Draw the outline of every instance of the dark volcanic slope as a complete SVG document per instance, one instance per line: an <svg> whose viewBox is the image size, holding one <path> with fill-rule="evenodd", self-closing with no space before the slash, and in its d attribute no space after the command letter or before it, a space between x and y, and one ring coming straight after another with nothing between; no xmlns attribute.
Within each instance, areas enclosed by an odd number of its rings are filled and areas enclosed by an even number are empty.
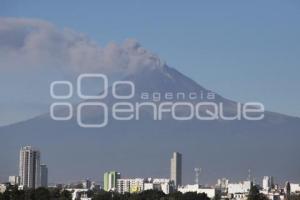
<svg viewBox="0 0 300 200"><path fill-rule="evenodd" d="M154 121L149 119L146 109L142 120L125 122L110 120L107 127L99 129L84 129L79 127L74 119L67 122L57 122L50 119L48 114L20 123L0 128L0 178L17 173L18 157L18 151L21 146L30 144L40 148L43 156L43 161L49 165L51 180L60 181L79 179L86 177L102 180L103 171L115 169L121 171L124 177L133 176L169 177L169 161L172 151L179 151L183 153L184 171L184 181L193 183L193 167L202 167L203 171L201 178L203 182L212 182L219 177L246 177L248 168L251 168L255 176L259 177L263 175L273 175L280 180L287 179L300 181L300 162L298 153L300 149L299 145L300 133L300 119L266 111L264 120L258 121L224 121L220 120L212 121L205 121L193 120L185 122L174 121L168 118L162 121ZM134 81L136 88L136 97L130 101L138 101L138 95L143 91L154 92L207 92L207 90L185 76L173 69L167 67L151 71L142 72L127 77L127 80ZM235 109L235 103L216 94L215 102L223 102L226 107L226 112L231 114ZM100 114L91 109L87 114L91 121ZM105 100L108 104L114 103L115 99L110 97Z"/></svg>

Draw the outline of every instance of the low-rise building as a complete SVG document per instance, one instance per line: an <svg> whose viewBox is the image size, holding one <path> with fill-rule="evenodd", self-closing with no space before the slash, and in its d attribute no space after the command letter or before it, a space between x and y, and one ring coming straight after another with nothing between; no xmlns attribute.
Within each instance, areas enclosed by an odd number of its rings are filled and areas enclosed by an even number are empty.
<svg viewBox="0 0 300 200"><path fill-rule="evenodd" d="M140 192L144 190L144 184L145 180L142 178L136 178L132 179L118 179L117 182L117 192L120 193L127 193L127 192L131 193L135 193Z"/></svg>
<svg viewBox="0 0 300 200"><path fill-rule="evenodd" d="M290 192L293 193L300 193L300 184L290 183Z"/></svg>
<svg viewBox="0 0 300 200"><path fill-rule="evenodd" d="M88 179L86 179L81 182L82 184L83 189L90 189L91 187L91 181Z"/></svg>
<svg viewBox="0 0 300 200"><path fill-rule="evenodd" d="M178 191L182 193L193 192L200 193L204 193L210 198L214 198L216 194L216 189L214 188L207 188L199 186L201 185L195 184L193 185L189 185L178 187Z"/></svg>
<svg viewBox="0 0 300 200"><path fill-rule="evenodd" d="M66 190L72 193L72 200L78 200L76 199L84 200L82 199L86 200L86 199L90 200L92 198L87 198L87 195L88 189L68 189Z"/></svg>
<svg viewBox="0 0 300 200"><path fill-rule="evenodd" d="M148 178L146 182L144 184L144 190L156 190L164 192L166 194L168 194L173 190L174 186L173 181L172 181L169 179L161 179L157 178L151 179L153 178Z"/></svg>
<svg viewBox="0 0 300 200"><path fill-rule="evenodd" d="M0 184L0 193L4 193L6 190L8 186L8 184Z"/></svg>
<svg viewBox="0 0 300 200"><path fill-rule="evenodd" d="M20 183L20 176L9 176L9 179L8 180L11 185L19 185Z"/></svg>
<svg viewBox="0 0 300 200"><path fill-rule="evenodd" d="M234 183L229 183L228 186L228 194L240 194L249 193L250 189L251 189L252 183L251 181L242 181L244 182Z"/></svg>

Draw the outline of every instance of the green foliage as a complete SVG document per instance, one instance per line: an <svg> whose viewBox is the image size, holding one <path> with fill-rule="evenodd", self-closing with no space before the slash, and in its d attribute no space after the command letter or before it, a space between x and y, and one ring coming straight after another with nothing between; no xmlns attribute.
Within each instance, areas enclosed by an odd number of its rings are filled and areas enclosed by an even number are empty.
<svg viewBox="0 0 300 200"><path fill-rule="evenodd" d="M175 192L167 195L160 191L154 190L148 190L143 192L130 194L129 193L121 194L110 192L101 191L99 192L94 191L90 191L88 196L92 197L92 200L209 200L205 193L201 194L193 193L192 192L183 194L179 192ZM0 194L0 200L71 200L72 196L70 192L65 190L41 188L35 189L20 190L16 187L11 186L2 194ZM297 200L299 199L294 199Z"/></svg>
<svg viewBox="0 0 300 200"><path fill-rule="evenodd" d="M188 193L183 194L179 192L175 192L168 195L167 195L160 191L152 190L148 190L143 192L130 194L128 193L124 194L120 194L102 191L102 192L95 193L92 199L95 200L209 200L209 199L206 194Z"/></svg>
<svg viewBox="0 0 300 200"><path fill-rule="evenodd" d="M22 190L18 190L18 188L14 186L9 186L6 191L2 194L0 194L0 200L71 200L72 196L70 192L66 191L62 191L62 192L58 189L52 189L42 188Z"/></svg>
<svg viewBox="0 0 300 200"><path fill-rule="evenodd" d="M268 200L268 198L263 194L259 193L259 189L258 186L252 186L249 193L248 200Z"/></svg>
<svg viewBox="0 0 300 200"><path fill-rule="evenodd" d="M60 195L59 200L68 200L72 199L72 195L69 191L63 190L65 191L62 191Z"/></svg>
<svg viewBox="0 0 300 200"><path fill-rule="evenodd" d="M44 188L41 187L41 188L36 189L34 192L34 198L37 200L50 200L50 193L48 189Z"/></svg>
<svg viewBox="0 0 300 200"><path fill-rule="evenodd" d="M300 194L296 195L294 195L296 194L289 196L288 200L300 200Z"/></svg>

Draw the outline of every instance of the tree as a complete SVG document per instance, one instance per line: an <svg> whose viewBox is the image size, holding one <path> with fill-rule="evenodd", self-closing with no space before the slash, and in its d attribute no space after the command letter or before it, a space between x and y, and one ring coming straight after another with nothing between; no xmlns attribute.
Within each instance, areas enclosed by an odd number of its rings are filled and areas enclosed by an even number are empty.
<svg viewBox="0 0 300 200"><path fill-rule="evenodd" d="M71 192L67 191L68 190L63 190L60 195L59 200L72 200L72 196Z"/></svg>
<svg viewBox="0 0 300 200"><path fill-rule="evenodd" d="M3 200L21 200L25 199L25 192L23 191L18 190L18 187L16 186L9 185L6 190L3 194Z"/></svg>
<svg viewBox="0 0 300 200"><path fill-rule="evenodd" d="M60 197L60 189L56 188L52 189L49 189L50 195L50 199L53 200L58 200Z"/></svg>
<svg viewBox="0 0 300 200"><path fill-rule="evenodd" d="M94 195L92 199L93 200L111 200L113 195L111 194L113 193L102 191L100 192L99 192L95 194Z"/></svg>
<svg viewBox="0 0 300 200"><path fill-rule="evenodd" d="M155 199L160 199L166 195L161 191L153 190L147 190L145 191L144 191L140 193L138 194L140 195L138 195L140 199L150 200Z"/></svg>
<svg viewBox="0 0 300 200"><path fill-rule="evenodd" d="M172 192L174 193L170 193L168 196L168 200L181 200L183 195L182 194L181 192Z"/></svg>
<svg viewBox="0 0 300 200"><path fill-rule="evenodd" d="M48 189L41 187L37 189L36 189L34 193L34 198L37 200L50 200L50 193Z"/></svg>
<svg viewBox="0 0 300 200"><path fill-rule="evenodd" d="M290 194L289 200L300 200L300 194L297 195L295 194L291 195Z"/></svg>
<svg viewBox="0 0 300 200"><path fill-rule="evenodd" d="M252 186L249 193L248 198L248 200L268 200L268 199L265 195L260 193L259 190L258 186Z"/></svg>
<svg viewBox="0 0 300 200"><path fill-rule="evenodd" d="M28 190L24 190L24 200L39 200L37 199L36 199L34 195L35 195L35 190L33 189L26 189Z"/></svg>

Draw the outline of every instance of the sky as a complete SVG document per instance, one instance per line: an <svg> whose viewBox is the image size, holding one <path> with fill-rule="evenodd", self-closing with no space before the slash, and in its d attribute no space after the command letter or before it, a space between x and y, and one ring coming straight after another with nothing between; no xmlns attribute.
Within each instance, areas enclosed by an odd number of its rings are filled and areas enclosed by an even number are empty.
<svg viewBox="0 0 300 200"><path fill-rule="evenodd" d="M300 1L267 0L263 1L192 1L186 2L173 0L159 1L61 1L57 0L49 1L36 1L0 0L0 19L14 18L7 23L0 24L0 125L4 125L27 119L35 115L46 112L48 108L48 89L45 93L46 85L54 78L53 74L60 78L59 72L55 68L44 67L44 65L56 65L50 61L43 59L43 66L39 68L24 65L35 65L30 62L26 63L28 54L16 59L10 60L6 53L6 45L18 45L15 38L20 34L1 34L4 29L12 23L22 24L22 30L29 24L40 27L51 32L50 36L46 33L46 39L58 37L64 41L68 40L75 41L77 46L83 41L83 48L94 49L98 52L119 52L128 51L136 53L135 42L123 42L130 38L135 40L147 50L139 56L143 58L156 55L157 60L165 62L196 81L203 86L217 92L227 98L241 102L252 101L260 101L269 110L300 117L300 61L299 57L300 53ZM29 58L33 59L32 55L45 56L33 50L47 48L52 44L35 45L34 40L31 44ZM53 46L53 52L60 52L57 46ZM77 67L78 59L67 64L75 62ZM18 64L12 63L19 60Z"/></svg>

